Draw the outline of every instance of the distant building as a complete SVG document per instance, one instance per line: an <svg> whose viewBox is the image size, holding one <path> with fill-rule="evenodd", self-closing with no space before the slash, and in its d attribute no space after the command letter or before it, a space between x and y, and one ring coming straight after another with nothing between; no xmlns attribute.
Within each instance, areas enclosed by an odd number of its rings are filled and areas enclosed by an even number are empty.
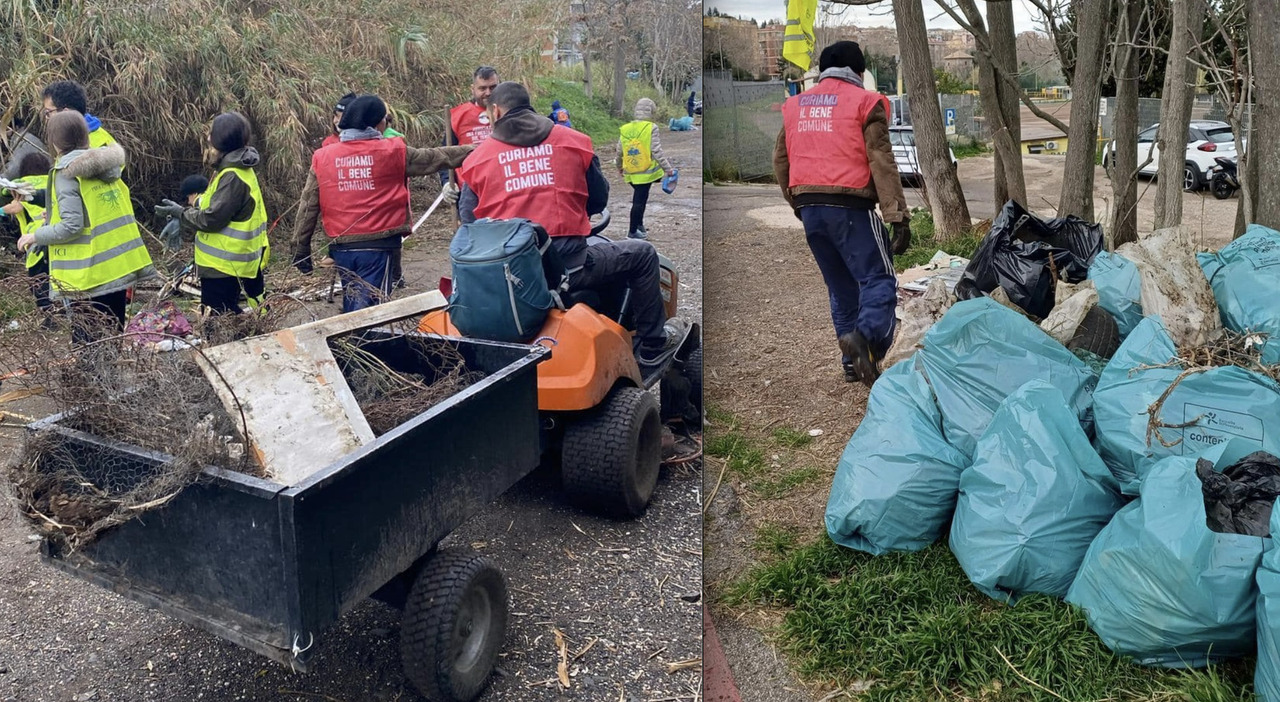
<svg viewBox="0 0 1280 702"><path fill-rule="evenodd" d="M974 79L975 67L975 62L973 56L966 52L959 51L948 55L943 58L943 67L947 72L956 77L967 82L976 84Z"/></svg>
<svg viewBox="0 0 1280 702"><path fill-rule="evenodd" d="M772 78L777 78L781 76L780 64L785 33L785 24L771 23L757 30L757 36L762 56L761 75L766 75Z"/></svg>

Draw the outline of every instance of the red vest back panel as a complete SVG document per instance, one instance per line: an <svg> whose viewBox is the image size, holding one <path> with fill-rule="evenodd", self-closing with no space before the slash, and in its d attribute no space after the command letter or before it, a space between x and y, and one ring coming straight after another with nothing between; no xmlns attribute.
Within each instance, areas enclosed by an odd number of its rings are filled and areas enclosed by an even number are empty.
<svg viewBox="0 0 1280 702"><path fill-rule="evenodd" d="M594 156L591 140L584 134L557 124L543 143L530 147L513 146L494 139L488 139L469 155L458 172L460 179L478 195L475 217L498 219L526 218L542 226L550 236L581 236L589 233L590 225L586 210L587 190L586 173Z"/></svg>
<svg viewBox="0 0 1280 702"><path fill-rule="evenodd" d="M486 140L492 132L492 126L484 109L472 102L467 102L453 108L450 112L450 118L452 130L459 140L459 145L465 145L478 144Z"/></svg>
<svg viewBox="0 0 1280 702"><path fill-rule="evenodd" d="M371 139L335 143L317 150L313 155L312 167L316 174L320 189L319 198L324 227L329 238L382 232L407 225L409 217L409 193L406 183L406 145L402 139Z"/></svg>
<svg viewBox="0 0 1280 702"><path fill-rule="evenodd" d="M871 175L863 130L869 113L877 103L882 102L888 115L888 102L886 98L841 80L829 78L803 93L788 98L783 107L784 129L790 169L789 187L803 185L834 186L860 189L870 185Z"/></svg>

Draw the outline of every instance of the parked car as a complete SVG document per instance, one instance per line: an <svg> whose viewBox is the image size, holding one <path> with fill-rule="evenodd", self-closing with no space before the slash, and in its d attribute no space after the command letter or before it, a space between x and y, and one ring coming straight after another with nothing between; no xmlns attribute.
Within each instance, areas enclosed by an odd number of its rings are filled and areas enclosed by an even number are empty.
<svg viewBox="0 0 1280 702"><path fill-rule="evenodd" d="M1221 156L1236 158L1236 147L1230 125L1222 121L1195 120L1190 123L1184 157L1183 182L1184 190L1191 191L1198 190L1208 183L1211 169L1215 166L1215 158ZM1158 123L1138 133L1138 161L1141 166L1150 154L1150 162L1140 169L1140 174L1155 176L1158 170L1161 156L1157 142ZM1106 158L1114 166L1114 140L1107 145Z"/></svg>
<svg viewBox="0 0 1280 702"><path fill-rule="evenodd" d="M914 136L913 128L909 126L891 126L889 130L891 143L894 153L896 164L901 177L906 180L917 182L922 178ZM953 151L948 147L953 168L957 167L958 163Z"/></svg>

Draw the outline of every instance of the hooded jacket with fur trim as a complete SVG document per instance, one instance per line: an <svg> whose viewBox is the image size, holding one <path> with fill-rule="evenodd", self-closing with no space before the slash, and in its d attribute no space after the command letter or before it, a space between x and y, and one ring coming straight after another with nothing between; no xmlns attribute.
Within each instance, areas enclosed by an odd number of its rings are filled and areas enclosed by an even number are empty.
<svg viewBox="0 0 1280 702"><path fill-rule="evenodd" d="M55 162L53 174L60 222L45 225L32 232L37 245L46 246L69 242L81 235L87 225L78 178L90 178L109 182L120 179L126 161L124 149L117 144L110 144L99 148L75 150L61 156ZM132 286L135 282L155 276L156 272L152 265L94 289L74 293L74 297L94 297L120 291ZM52 297L72 296L53 285Z"/></svg>

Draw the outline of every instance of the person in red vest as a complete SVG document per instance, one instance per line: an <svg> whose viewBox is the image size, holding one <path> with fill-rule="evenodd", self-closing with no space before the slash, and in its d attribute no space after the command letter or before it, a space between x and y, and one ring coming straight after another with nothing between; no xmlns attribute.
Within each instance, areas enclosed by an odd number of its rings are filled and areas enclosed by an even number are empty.
<svg viewBox="0 0 1280 702"><path fill-rule="evenodd" d="M312 272L311 240L319 219L329 240L328 253L338 267L343 285L343 312L349 312L377 304L390 295L393 255L402 247L402 237L410 232L410 199L406 179L458 167L475 147L469 145L437 148L409 148L402 138L385 138L387 109L381 98L365 94L352 101L343 112L338 143L321 148L313 154L311 168L300 199L293 241L293 264L304 273Z"/></svg>
<svg viewBox="0 0 1280 702"><path fill-rule="evenodd" d="M787 99L783 108L784 126L778 137L774 155L775 174L785 198L805 227L806 238L829 291L831 311L846 381L860 380L870 388L879 374L879 363L892 343L896 324L897 282L890 249L896 254L904 252L910 245L909 214L890 142L888 128L889 103L885 97L863 88L864 56L856 41L840 41L826 47L819 56L819 82L808 90ZM892 242L885 223L892 225Z"/></svg>
<svg viewBox="0 0 1280 702"><path fill-rule="evenodd" d="M492 123L487 112L487 105L491 94L500 81L497 70L490 66L480 66L473 73L473 80L470 87L472 99L450 109L449 144L478 145L490 136L492 129ZM459 192L458 188L450 183L447 170L440 173L442 187L450 204L456 205Z"/></svg>
<svg viewBox="0 0 1280 702"><path fill-rule="evenodd" d="M608 204L609 187L588 135L556 124L532 108L528 91L520 83L502 82L493 91L486 108L494 128L491 135L463 164L458 174L462 184L459 202L460 216L464 224L480 218L503 219L526 218L542 226L551 238L551 247L569 273L569 289L591 289L625 283L631 293L631 307L636 328L636 357L643 372L661 364L677 349L676 338L668 332L659 283L659 264L656 250L649 242L633 239L588 245L586 239L591 227L588 216L602 212Z"/></svg>

